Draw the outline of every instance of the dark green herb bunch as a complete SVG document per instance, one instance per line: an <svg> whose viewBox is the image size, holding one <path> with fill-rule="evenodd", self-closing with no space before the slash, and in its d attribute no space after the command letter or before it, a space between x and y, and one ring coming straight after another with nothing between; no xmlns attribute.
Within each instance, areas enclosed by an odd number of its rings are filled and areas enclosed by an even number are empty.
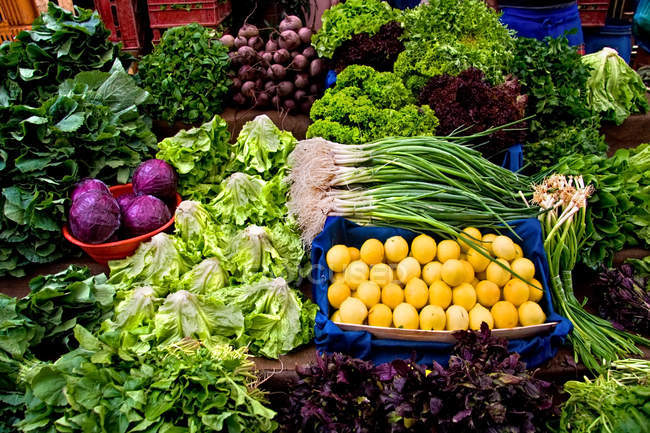
<svg viewBox="0 0 650 433"><path fill-rule="evenodd" d="M173 28L165 32L160 43L151 54L144 56L141 62L138 75L142 85L153 97L153 102L149 109L151 116L156 119L172 122L178 120L188 123L201 123L210 119L216 114L221 114L231 81L227 78L230 62L227 48L219 40L220 35L216 30L203 27L197 24Z"/></svg>

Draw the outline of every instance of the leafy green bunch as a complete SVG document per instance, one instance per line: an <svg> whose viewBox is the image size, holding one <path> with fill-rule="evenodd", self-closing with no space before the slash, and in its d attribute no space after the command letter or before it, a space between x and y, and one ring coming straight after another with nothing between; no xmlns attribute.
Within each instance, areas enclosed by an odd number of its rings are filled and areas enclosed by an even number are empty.
<svg viewBox="0 0 650 433"><path fill-rule="evenodd" d="M202 122L210 119L216 114L221 112L230 86L230 81L227 75L230 63L227 48L220 42L217 30L205 28L198 24L191 24L170 29L163 34L160 44L156 46L153 52L143 57L139 65L138 75L143 87L152 94L153 100L150 110L152 117L171 122L178 120L188 123Z"/></svg>
<svg viewBox="0 0 650 433"><path fill-rule="evenodd" d="M307 137L320 137L337 142L350 144L361 143L392 136L433 135L438 124L435 114L427 105L417 107L410 93L392 72L378 72L367 66L351 65L338 75L336 87L326 90L325 96L314 103L309 116L314 121L307 131Z"/></svg>

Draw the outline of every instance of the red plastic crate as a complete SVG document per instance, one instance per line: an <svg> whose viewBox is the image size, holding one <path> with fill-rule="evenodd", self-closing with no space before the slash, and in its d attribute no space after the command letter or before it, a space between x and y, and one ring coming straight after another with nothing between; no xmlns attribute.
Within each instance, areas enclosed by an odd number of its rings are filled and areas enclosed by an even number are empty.
<svg viewBox="0 0 650 433"><path fill-rule="evenodd" d="M142 15L142 11L140 11L138 0L94 0L95 6L107 28L111 31L111 35L110 40L114 42L122 42L124 50L139 53L142 49L144 45L144 37L139 19Z"/></svg>
<svg viewBox="0 0 650 433"><path fill-rule="evenodd" d="M216 27L231 13L232 7L230 0L225 1L221 0L147 0L149 13L150 26L153 32L153 43L156 44L160 41L161 34L164 29L193 23L197 23L207 27Z"/></svg>
<svg viewBox="0 0 650 433"><path fill-rule="evenodd" d="M581 21L583 27L600 27L605 25L609 9L610 1L596 0L578 0L578 5Z"/></svg>

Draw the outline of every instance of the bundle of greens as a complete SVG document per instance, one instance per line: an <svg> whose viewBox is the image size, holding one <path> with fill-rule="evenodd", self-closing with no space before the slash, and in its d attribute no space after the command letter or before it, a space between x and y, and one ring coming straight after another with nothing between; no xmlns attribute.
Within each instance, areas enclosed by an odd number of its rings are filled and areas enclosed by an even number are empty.
<svg viewBox="0 0 650 433"><path fill-rule="evenodd" d="M149 107L152 117L170 122L180 120L189 123L204 122L221 112L230 86L228 75L230 64L228 49L219 41L220 35L216 30L205 28L195 23L189 25L171 28L164 33L160 42L151 53L143 57L139 65L138 76L143 86L153 96L153 104Z"/></svg>
<svg viewBox="0 0 650 433"><path fill-rule="evenodd" d="M325 11L322 16L322 28L312 36L312 44L320 57L332 58L336 49L346 41L352 39L353 35L365 33L371 36L377 33L381 27L389 22L400 19L401 14L399 10L392 9L388 3L380 0L350 0L337 4Z"/></svg>
<svg viewBox="0 0 650 433"><path fill-rule="evenodd" d="M307 137L320 137L337 142L354 144L367 142L386 137L399 136L432 135L438 126L438 120L429 106L415 106L413 97L394 74L387 72L378 72L367 66L353 65L346 68L337 78L336 87L327 90L323 97L315 102L309 115L313 121L307 131Z"/></svg>
<svg viewBox="0 0 650 433"><path fill-rule="evenodd" d="M598 433L631 432L643 432L650 431L650 361L630 359L613 362L609 371L593 380L585 379L584 382L570 381L565 384L564 389L570 396L563 406L560 424L560 433L589 432Z"/></svg>
<svg viewBox="0 0 650 433"><path fill-rule="evenodd" d="M592 70L587 82L587 106L594 111L602 114L604 119L612 121L618 125L622 124L631 114L647 112L650 107L646 95L647 90L641 78L618 54L613 48L605 47L601 51L583 56L581 61Z"/></svg>
<svg viewBox="0 0 650 433"><path fill-rule="evenodd" d="M582 57L574 47L570 46L566 36L555 38L548 37L541 41L530 38L516 38L514 45L514 59L510 70L518 79L522 87L522 91L528 95L528 109L526 115L536 115L530 122L530 131L537 134L548 133L558 127L562 128L589 119L593 115L587 104L587 81L590 75L590 67L580 61ZM538 157L531 152L531 157Z"/></svg>
<svg viewBox="0 0 650 433"><path fill-rule="evenodd" d="M650 202L647 198L647 193L650 186L650 144L644 144L634 149L620 149L610 158L592 155L574 155L565 157L552 170L559 173L577 175L581 173L586 181L595 187L595 193L590 200L586 220L588 236L585 240L580 256L582 263L596 270L600 265L611 266L614 254L624 248L631 247L645 247L650 245Z"/></svg>

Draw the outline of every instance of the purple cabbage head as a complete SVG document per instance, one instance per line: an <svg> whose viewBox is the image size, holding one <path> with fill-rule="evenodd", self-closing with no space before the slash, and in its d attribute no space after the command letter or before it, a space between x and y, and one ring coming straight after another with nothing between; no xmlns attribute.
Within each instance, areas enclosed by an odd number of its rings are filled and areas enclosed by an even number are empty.
<svg viewBox="0 0 650 433"><path fill-rule="evenodd" d="M69 223L70 229L74 237L85 243L95 244L104 243L113 236L120 227L121 218L119 205L113 196L103 191L97 190L90 190L80 195L74 200L69 212Z"/></svg>
<svg viewBox="0 0 650 433"><path fill-rule="evenodd" d="M80 196L84 193L90 191L95 190L104 192L110 194L109 189L105 183L100 180L92 178L85 178L76 184L71 194L71 199L73 202Z"/></svg>
<svg viewBox="0 0 650 433"><path fill-rule="evenodd" d="M168 222L171 218L171 212L165 203L158 198L151 195L142 195L136 197L127 208L124 215L124 227L129 234L137 236L149 233L159 228Z"/></svg>
<svg viewBox="0 0 650 433"><path fill-rule="evenodd" d="M140 164L136 169L133 175L132 180L133 190L136 195L152 195L163 200L172 200L176 198L177 184L177 176L175 170L165 161L158 159L150 159Z"/></svg>

